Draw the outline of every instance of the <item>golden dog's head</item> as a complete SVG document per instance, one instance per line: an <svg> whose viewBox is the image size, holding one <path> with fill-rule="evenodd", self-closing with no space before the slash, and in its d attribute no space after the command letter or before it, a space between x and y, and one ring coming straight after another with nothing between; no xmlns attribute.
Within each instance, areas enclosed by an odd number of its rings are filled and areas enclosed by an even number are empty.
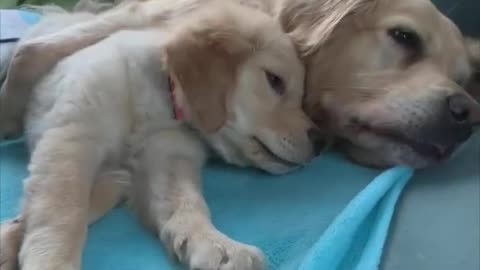
<svg viewBox="0 0 480 270"><path fill-rule="evenodd" d="M357 161L374 166L408 165L418 168L426 167L447 159L458 146L469 138L472 132L472 126L480 120L480 107L464 89L473 73L466 44L460 32L453 23L438 11L429 0L282 0L278 15L285 29L296 42L306 64L306 87L305 106L307 113L319 124L328 126L345 144L347 152Z"/></svg>
<svg viewBox="0 0 480 270"><path fill-rule="evenodd" d="M260 12L233 4L212 1L201 10L195 12L182 22L177 31L173 31L173 38L166 47L166 63L171 75L180 89L188 117L201 132L214 149L227 161L239 165L252 165L274 173L284 173L307 162L315 156L315 146L321 147L324 142L311 122L302 110L302 100L304 93L304 67L297 54L291 39L283 32L281 27L275 20Z"/></svg>

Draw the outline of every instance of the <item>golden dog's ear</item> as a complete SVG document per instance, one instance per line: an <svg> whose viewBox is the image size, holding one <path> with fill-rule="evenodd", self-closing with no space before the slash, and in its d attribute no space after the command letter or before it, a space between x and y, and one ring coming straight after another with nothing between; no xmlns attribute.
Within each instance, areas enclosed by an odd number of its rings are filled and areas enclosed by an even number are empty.
<svg viewBox="0 0 480 270"><path fill-rule="evenodd" d="M170 72L177 79L190 110L192 119L199 129L205 133L211 133L217 131L226 122L226 102L230 92L236 87L237 72L239 67L250 51L251 44L246 37L234 30L227 20L218 20L199 23L195 26L175 33L173 38L166 46L166 62Z"/></svg>
<svg viewBox="0 0 480 270"><path fill-rule="evenodd" d="M466 45L468 54L471 64L473 68L473 75L467 85L466 90L478 101L480 101L480 40L476 39L466 38Z"/></svg>
<svg viewBox="0 0 480 270"><path fill-rule="evenodd" d="M280 9L279 19L284 30L290 34L303 56L307 56L315 51L328 40L335 29L341 23L344 18L353 13L366 9L377 2L376 0L324 0L320 1L316 0L299 0L297 1L283 1L282 5Z"/></svg>

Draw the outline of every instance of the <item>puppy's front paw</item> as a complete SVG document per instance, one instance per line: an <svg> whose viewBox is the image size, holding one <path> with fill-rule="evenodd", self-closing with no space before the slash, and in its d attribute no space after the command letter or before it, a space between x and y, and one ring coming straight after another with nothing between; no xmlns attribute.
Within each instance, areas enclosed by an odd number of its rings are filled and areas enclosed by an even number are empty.
<svg viewBox="0 0 480 270"><path fill-rule="evenodd" d="M53 240L45 244L37 245L43 241L38 241L39 238L33 237L29 234L25 234L18 256L18 261L19 269L24 270L80 270L79 263L75 263L64 251L71 251L71 245L58 246L59 244L54 237L47 237Z"/></svg>
<svg viewBox="0 0 480 270"><path fill-rule="evenodd" d="M261 251L255 247L239 243L228 238L219 232L213 229L206 231L198 228L188 231L181 232L176 228L167 225L161 233L161 238L169 250L178 258L181 263L188 265L190 269L195 270L261 270L265 269L264 257Z"/></svg>
<svg viewBox="0 0 480 270"><path fill-rule="evenodd" d="M19 266L21 270L80 270L80 268L69 262L60 262L60 259L52 259L54 260L40 258L40 256L36 258L30 258L25 261L24 262L20 261Z"/></svg>
<svg viewBox="0 0 480 270"><path fill-rule="evenodd" d="M20 246L23 236L23 230L22 225L20 220L14 220L5 222L0 225L0 270L14 270L18 269L18 254Z"/></svg>

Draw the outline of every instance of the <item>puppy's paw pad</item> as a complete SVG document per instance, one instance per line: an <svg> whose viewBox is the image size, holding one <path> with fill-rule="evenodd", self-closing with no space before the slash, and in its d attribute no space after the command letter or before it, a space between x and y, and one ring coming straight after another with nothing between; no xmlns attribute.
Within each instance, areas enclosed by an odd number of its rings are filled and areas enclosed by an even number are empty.
<svg viewBox="0 0 480 270"><path fill-rule="evenodd" d="M221 265L220 270L238 270L242 269L255 270L265 270L265 260L263 255L261 251L253 246L249 246L237 243L237 247L227 251L228 255L228 261Z"/></svg>
<svg viewBox="0 0 480 270"><path fill-rule="evenodd" d="M191 269L200 270L215 270L220 269L221 265L229 261L228 255L224 247L220 244L212 240L208 239L199 239L195 240L191 239L193 240L187 242L187 251L188 263Z"/></svg>
<svg viewBox="0 0 480 270"><path fill-rule="evenodd" d="M265 269L264 258L262 252L257 248L239 243L229 239L223 235L217 232L202 232L198 231L190 233L181 233L170 230L167 227L162 233L162 239L180 262L187 265L193 270L261 270Z"/></svg>

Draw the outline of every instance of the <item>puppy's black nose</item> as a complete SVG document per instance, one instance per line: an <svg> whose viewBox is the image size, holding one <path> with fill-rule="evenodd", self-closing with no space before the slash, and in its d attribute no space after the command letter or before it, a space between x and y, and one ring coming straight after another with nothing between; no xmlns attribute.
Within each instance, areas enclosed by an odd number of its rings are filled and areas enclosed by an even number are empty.
<svg viewBox="0 0 480 270"><path fill-rule="evenodd" d="M317 128L311 128L307 131L307 135L313 146L314 152L315 155L319 155L325 148L327 144L327 139L323 133Z"/></svg>

